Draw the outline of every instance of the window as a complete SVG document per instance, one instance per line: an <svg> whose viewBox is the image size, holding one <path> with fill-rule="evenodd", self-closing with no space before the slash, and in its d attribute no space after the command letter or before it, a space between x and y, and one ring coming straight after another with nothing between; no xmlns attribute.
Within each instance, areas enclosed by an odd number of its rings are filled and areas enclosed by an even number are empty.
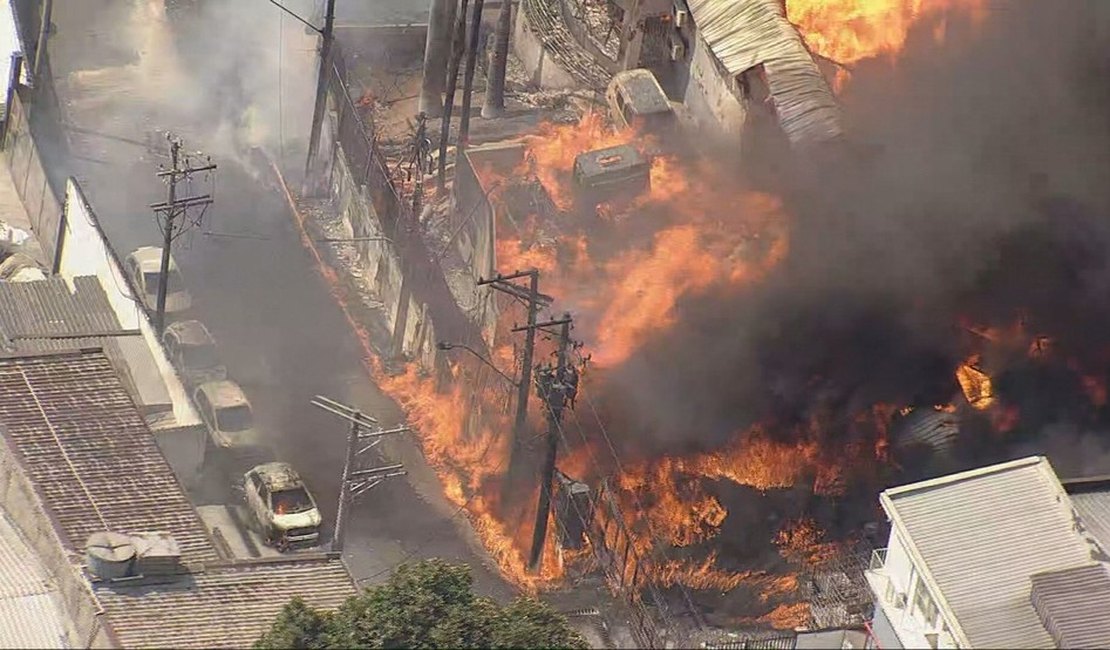
<svg viewBox="0 0 1110 650"><path fill-rule="evenodd" d="M913 610L914 614L920 614L927 628L931 629L936 626L939 611L935 602L930 595L924 582L919 576L916 582Z"/></svg>
<svg viewBox="0 0 1110 650"><path fill-rule="evenodd" d="M209 368L218 365L218 361L215 346L208 344L193 346L184 346L181 350L181 359L185 366L189 368Z"/></svg>
<svg viewBox="0 0 1110 650"><path fill-rule="evenodd" d="M143 272L143 284L146 292L152 294L156 294L159 287L160 272L155 271L151 272ZM167 291L173 293L181 290L182 282L179 274L176 270L171 269L169 275L170 278Z"/></svg>
<svg viewBox="0 0 1110 650"><path fill-rule="evenodd" d="M252 426L252 417L249 405L242 404L237 406L220 409L217 413L218 428L220 431L233 432L249 430Z"/></svg>
<svg viewBox="0 0 1110 650"><path fill-rule="evenodd" d="M769 85L767 81L763 64L759 64L741 73L737 77L737 82L741 95L744 100L752 103L759 104L766 102L770 95Z"/></svg>
<svg viewBox="0 0 1110 650"><path fill-rule="evenodd" d="M306 490L299 487L275 492L271 496L273 510L276 515L293 514L304 512L314 508L313 504Z"/></svg>
<svg viewBox="0 0 1110 650"><path fill-rule="evenodd" d="M249 478L254 491L260 495L264 493L264 486L260 478L257 474L252 473Z"/></svg>

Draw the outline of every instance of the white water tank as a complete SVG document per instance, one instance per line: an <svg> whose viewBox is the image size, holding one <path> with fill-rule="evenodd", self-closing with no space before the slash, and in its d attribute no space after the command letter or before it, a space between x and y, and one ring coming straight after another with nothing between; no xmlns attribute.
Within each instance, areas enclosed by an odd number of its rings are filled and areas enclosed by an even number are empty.
<svg viewBox="0 0 1110 650"><path fill-rule="evenodd" d="M130 537L118 533L108 532L98 532L90 536L86 545L86 557L89 570L94 576L107 580L123 578L130 574L136 555L136 550Z"/></svg>

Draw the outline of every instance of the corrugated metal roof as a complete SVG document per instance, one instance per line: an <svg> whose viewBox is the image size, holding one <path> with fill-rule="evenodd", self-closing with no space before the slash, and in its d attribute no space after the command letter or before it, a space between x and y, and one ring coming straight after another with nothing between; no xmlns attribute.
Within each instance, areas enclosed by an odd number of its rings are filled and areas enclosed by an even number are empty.
<svg viewBox="0 0 1110 650"><path fill-rule="evenodd" d="M883 491L881 501L942 608L947 609L962 634L971 647L1044 648L1053 644L1029 601L1031 575L1089 564L1096 549L1076 531L1071 504L1046 458L1033 457Z"/></svg>
<svg viewBox="0 0 1110 650"><path fill-rule="evenodd" d="M1032 576L1031 601L1045 628L1049 631L1059 648L1110 648L1110 575L1105 564L1099 564L1040 574Z"/></svg>
<svg viewBox="0 0 1110 650"><path fill-rule="evenodd" d="M843 134L840 109L827 82L798 32L785 16L780 0L687 0L698 33L730 76L735 76L759 64L763 65L780 123L791 142L795 145L817 143L835 138Z"/></svg>
<svg viewBox="0 0 1110 650"><path fill-rule="evenodd" d="M96 595L106 610L112 631L124 647L201 648L249 648L271 624L281 608L295 596L301 596L311 607L333 609L356 592L345 566L337 559L313 559L295 561L261 562L209 569L177 583L134 587L97 586Z"/></svg>
<svg viewBox="0 0 1110 650"><path fill-rule="evenodd" d="M21 456L21 462L43 500L59 522L66 542L75 551L83 548L89 534L109 528L117 532L168 531L173 534L186 561L211 560L217 555L201 522L108 358L100 350L0 359L0 421L6 429L8 439Z"/></svg>
<svg viewBox="0 0 1110 650"><path fill-rule="evenodd" d="M67 647L67 627L58 590L49 573L15 527L4 510L0 507L0 648L56 648Z"/></svg>
<svg viewBox="0 0 1110 650"><path fill-rule="evenodd" d="M1073 505L1087 529L1097 540L1105 551L1110 552L1110 490L1073 493L1070 496Z"/></svg>
<svg viewBox="0 0 1110 650"><path fill-rule="evenodd" d="M43 280L16 283L0 282L0 327L9 339L31 338L117 332L121 327L99 282L94 276L73 278L74 292L63 278L54 276Z"/></svg>

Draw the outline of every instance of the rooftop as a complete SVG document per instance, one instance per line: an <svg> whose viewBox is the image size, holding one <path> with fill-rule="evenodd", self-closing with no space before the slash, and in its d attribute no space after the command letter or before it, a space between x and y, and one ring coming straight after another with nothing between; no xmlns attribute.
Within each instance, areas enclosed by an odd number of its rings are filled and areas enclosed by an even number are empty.
<svg viewBox="0 0 1110 650"><path fill-rule="evenodd" d="M785 15L781 0L688 0L688 6L698 31L729 76L736 76L758 65L763 64L780 125L794 145L826 141L840 136L843 131L839 107L828 84L798 32Z"/></svg>
<svg viewBox="0 0 1110 650"><path fill-rule="evenodd" d="M0 648L51 648L68 647L66 623L60 600L59 590L46 568L17 529L4 510L0 507Z"/></svg>
<svg viewBox="0 0 1110 650"><path fill-rule="evenodd" d="M1110 552L1110 477L1093 477L1085 479L1064 481L1063 484L1070 497L1073 506L1082 519L1087 531L1097 539L1102 548Z"/></svg>
<svg viewBox="0 0 1110 650"><path fill-rule="evenodd" d="M6 437L47 508L55 515L64 542L69 550L82 550L90 534L107 529L120 532L169 531L180 545L185 562L214 560L217 555L204 527L111 363L102 350L88 350L0 359L0 423L6 431Z"/></svg>
<svg viewBox="0 0 1110 650"><path fill-rule="evenodd" d="M1031 457L886 490L879 498L941 607L949 613L957 640L971 647L1053 647L1053 640L1037 615L1030 599L1032 575L1089 565L1103 555L1101 549L1076 526L1076 513L1046 458Z"/></svg>
<svg viewBox="0 0 1110 650"><path fill-rule="evenodd" d="M341 560L333 556L315 555L295 560L259 560L228 565L210 565L202 572L171 584L154 584L138 586L95 585L95 594L107 612L112 630L121 645L126 647L179 648L248 648L268 627L281 608L294 596L301 596L311 607L333 609L356 592L353 583Z"/></svg>
<svg viewBox="0 0 1110 650"><path fill-rule="evenodd" d="M1096 563L1085 566L1033 575L1031 600L1045 627L1050 632L1058 648L1110 648L1110 574L1105 563Z"/></svg>

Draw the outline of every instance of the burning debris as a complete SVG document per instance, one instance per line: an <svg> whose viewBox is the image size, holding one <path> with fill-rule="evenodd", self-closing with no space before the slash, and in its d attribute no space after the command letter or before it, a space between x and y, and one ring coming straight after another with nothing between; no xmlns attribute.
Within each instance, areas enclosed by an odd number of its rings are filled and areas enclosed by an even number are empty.
<svg viewBox="0 0 1110 650"><path fill-rule="evenodd" d="M506 269L538 268L558 310L569 309L592 361L580 375L580 405L566 422L553 534L566 553L546 555L539 576L523 570L531 511L503 499L510 426L502 401L483 388L477 367L459 360L451 369L469 388L444 393L414 370L382 382L406 406L452 501L468 510L482 539L509 578L532 589L551 586L581 550L606 559L622 583L693 589L700 605L723 616L787 627L836 616L801 602L818 592L850 594L853 568L837 568L836 559L853 555L876 511L873 495L888 484L929 474L932 461L983 464L1061 421L1083 431L1106 431L1110 314L1099 298L1107 285L1106 231L1097 216L1110 206L1098 174L1104 173L1104 99L1058 79L1063 63L1087 64L1088 49L1056 44L1049 54L1019 49L1048 23L1075 43L1081 19L1037 9L984 19L979 1L792 2L786 7L814 50L845 65L860 64L844 83L847 113L857 120L858 137L884 143L867 157L826 170L819 185L775 191L746 186L731 170L686 151L663 150L635 131L615 131L594 113L575 125L546 125L523 142L514 161L474 167L494 206L496 267ZM1078 159L1090 167L1091 179L1057 178L1083 201L1063 201L1046 189L1029 192L1031 170ZM979 22L987 36L957 37L935 29L951 14ZM491 356L503 368L516 362L510 336L497 334ZM885 68L871 75L866 63L899 54L898 84ZM1023 67L1022 79L995 78L1013 56ZM1045 81L1044 97L1027 95L1031 73ZM992 110L988 115L970 113L961 92ZM504 330L520 316L505 304L498 327ZM1061 144L1057 139L1083 125L1090 131ZM799 584L799 575L822 575L817 587Z"/></svg>

